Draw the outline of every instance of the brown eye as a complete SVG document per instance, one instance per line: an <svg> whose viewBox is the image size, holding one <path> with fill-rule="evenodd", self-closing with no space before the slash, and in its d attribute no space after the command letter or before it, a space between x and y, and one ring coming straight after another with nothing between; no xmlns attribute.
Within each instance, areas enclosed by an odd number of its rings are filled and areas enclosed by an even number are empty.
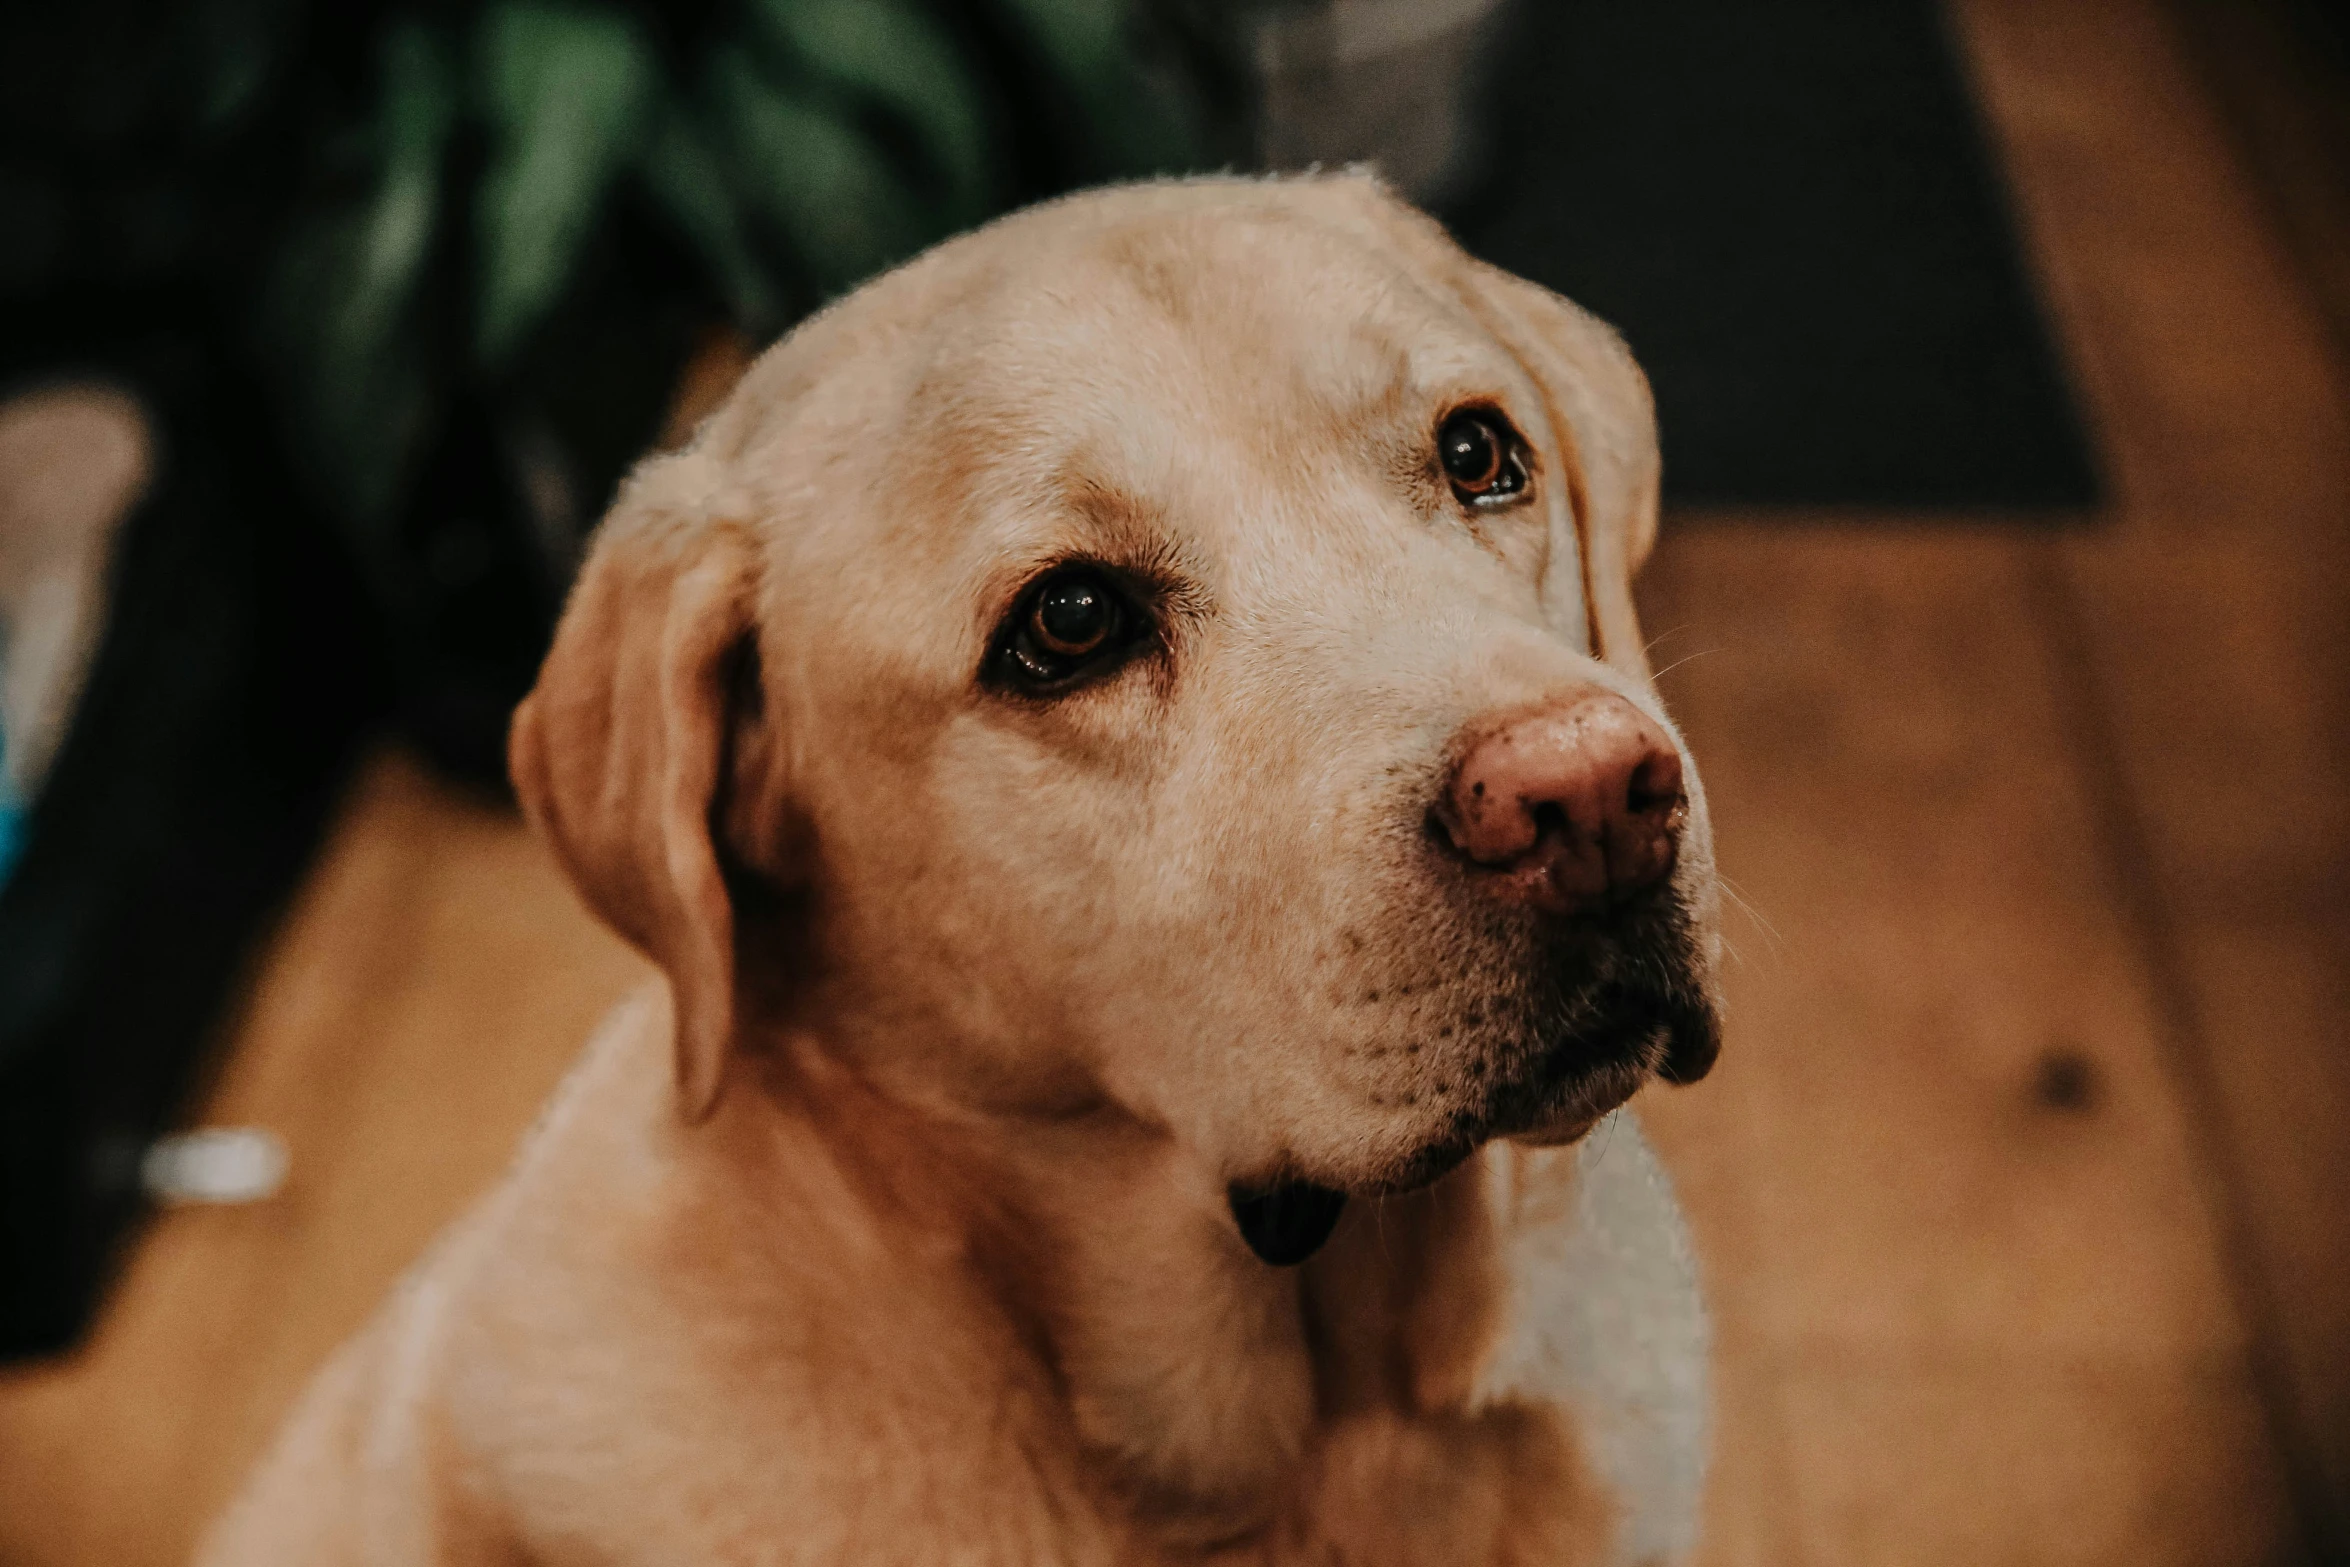
<svg viewBox="0 0 2350 1567"><path fill-rule="evenodd" d="M1525 468L1515 433L1498 414L1480 410L1463 410L1448 417L1438 432L1439 458L1456 496L1466 504L1487 504L1518 494L1525 488Z"/></svg>
<svg viewBox="0 0 2350 1567"><path fill-rule="evenodd" d="M997 669L1015 685L1039 691L1067 685L1108 662L1134 642L1144 625L1102 573L1083 567L1069 567L1047 576L1014 610L997 648Z"/></svg>
<svg viewBox="0 0 2350 1567"><path fill-rule="evenodd" d="M1110 640L1117 629L1118 613L1115 599L1098 579L1075 574L1048 582L1030 614L1029 629L1038 647L1059 659L1082 659L1096 652Z"/></svg>

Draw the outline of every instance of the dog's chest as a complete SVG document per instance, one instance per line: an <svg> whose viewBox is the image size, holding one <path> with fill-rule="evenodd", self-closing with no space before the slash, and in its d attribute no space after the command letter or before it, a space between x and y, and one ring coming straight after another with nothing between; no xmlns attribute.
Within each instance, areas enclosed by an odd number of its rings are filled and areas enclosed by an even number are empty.
<svg viewBox="0 0 2350 1567"><path fill-rule="evenodd" d="M1502 1223L1506 1301L1502 1337L1479 1382L1479 1400L1522 1398L1557 1404L1567 1410L1593 1469L1612 1493L1618 1516L1610 1559L1628 1564L1679 1562L1694 1547L1710 1435L1709 1330L1686 1230L1668 1179L1630 1112L1617 1112L1572 1149L1528 1150L1499 1145L1487 1153L1489 1191Z"/></svg>

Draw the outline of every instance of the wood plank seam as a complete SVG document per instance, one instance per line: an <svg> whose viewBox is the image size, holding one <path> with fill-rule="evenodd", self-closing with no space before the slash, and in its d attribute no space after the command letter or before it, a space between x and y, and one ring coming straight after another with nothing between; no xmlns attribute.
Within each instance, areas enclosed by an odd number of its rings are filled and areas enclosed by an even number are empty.
<svg viewBox="0 0 2350 1567"><path fill-rule="evenodd" d="M2130 937L2152 1007L2157 1050L2182 1102L2192 1167L2217 1232L2222 1271L2244 1333L2246 1367L2282 1468L2305 1559L2340 1561L2350 1540L2317 1456L2319 1443L2296 1389L2284 1346L2281 1305L2266 1270L2252 1217L2245 1159L2219 1112L2223 1090L2211 1034L2188 976L2186 955L2171 909L2153 873L2155 847L2145 810L2131 787L2080 595L2055 539L2029 547L2024 564L2033 620L2047 643L2079 775L2096 806L2092 814L2118 917Z"/></svg>

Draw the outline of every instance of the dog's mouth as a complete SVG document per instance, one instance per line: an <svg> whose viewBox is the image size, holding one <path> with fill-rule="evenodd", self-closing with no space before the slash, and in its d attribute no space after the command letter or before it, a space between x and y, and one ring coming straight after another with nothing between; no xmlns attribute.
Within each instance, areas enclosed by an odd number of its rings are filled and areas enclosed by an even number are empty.
<svg viewBox="0 0 2350 1567"><path fill-rule="evenodd" d="M1523 1056L1514 1070L1495 1076L1478 1103L1458 1109L1444 1131L1374 1177L1337 1186L1299 1176L1232 1184L1226 1198L1238 1232L1255 1256L1270 1267L1295 1267L1309 1260L1329 1240L1351 1195L1378 1196L1419 1189L1443 1177L1491 1141L1504 1139L1535 1146L1567 1145L1581 1138L1653 1078L1676 1084L1694 1083L1710 1070L1720 1052L1719 1022L1709 998L1675 988L1611 997L1598 1011L1601 1022L1567 1034Z"/></svg>
<svg viewBox="0 0 2350 1567"><path fill-rule="evenodd" d="M1601 1007L1599 1025L1559 1037L1517 1072L1495 1078L1473 1121L1482 1141L1501 1136L1531 1142L1567 1142L1616 1108L1652 1078L1679 1086L1696 1082L1709 1073L1720 1052L1719 1022L1710 997L1679 990L1645 990L1612 997Z"/></svg>

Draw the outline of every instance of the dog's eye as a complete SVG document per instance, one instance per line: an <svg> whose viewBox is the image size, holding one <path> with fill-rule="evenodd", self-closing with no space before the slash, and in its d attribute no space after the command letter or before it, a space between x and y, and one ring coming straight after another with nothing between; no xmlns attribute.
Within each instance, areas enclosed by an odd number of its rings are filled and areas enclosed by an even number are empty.
<svg viewBox="0 0 2350 1567"><path fill-rule="evenodd" d="M1472 409L1456 412L1446 419L1437 434L1440 461L1456 497L1465 504L1490 505L1519 495L1525 490L1527 474L1521 443L1507 421L1493 411Z"/></svg>
<svg viewBox="0 0 2350 1567"><path fill-rule="evenodd" d="M1115 599L1104 584L1088 576L1073 574L1049 581L1038 596L1028 622L1034 644L1057 659L1081 659L1091 656L1109 641L1118 628L1119 612Z"/></svg>
<svg viewBox="0 0 2350 1567"><path fill-rule="evenodd" d="M998 667L1010 681L1030 690L1044 690L1066 685L1120 653L1132 642L1139 618L1101 572L1081 566L1053 572L1035 585L1016 608L999 643Z"/></svg>

